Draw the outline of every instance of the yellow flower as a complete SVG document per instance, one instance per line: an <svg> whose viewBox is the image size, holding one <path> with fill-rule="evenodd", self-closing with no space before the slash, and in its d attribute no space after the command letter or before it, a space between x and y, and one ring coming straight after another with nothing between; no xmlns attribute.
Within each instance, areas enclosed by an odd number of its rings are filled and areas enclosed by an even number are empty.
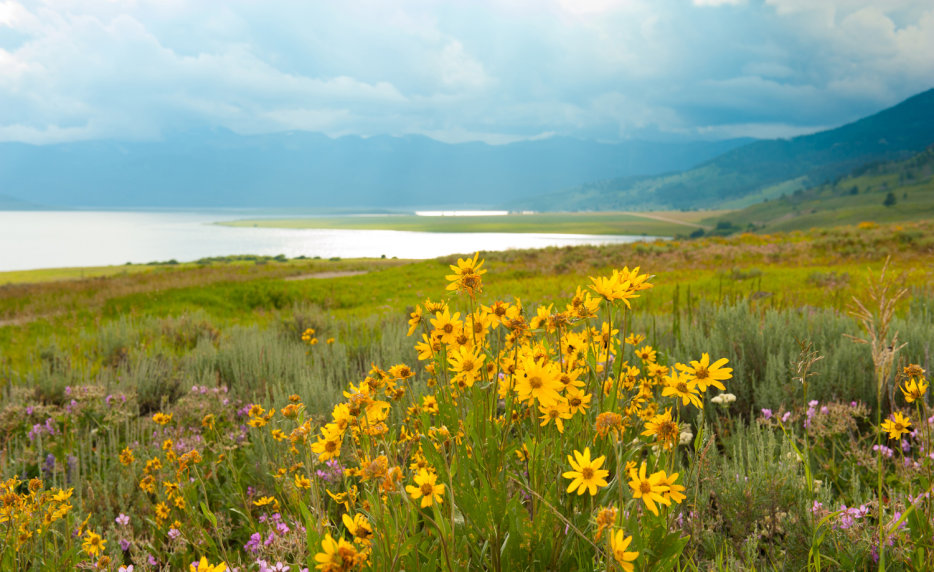
<svg viewBox="0 0 934 572"><path fill-rule="evenodd" d="M451 345L455 343L457 336L463 331L463 323L460 319L460 313L454 313L452 316L446 307L443 312L437 312L434 318L430 320L433 327L432 338L437 338L442 344Z"/></svg>
<svg viewBox="0 0 934 572"><path fill-rule="evenodd" d="M559 392L563 387L560 381L560 370L555 363L541 364L526 358L517 371L517 378L515 386L520 401L524 402L534 398L542 405L549 405L560 398Z"/></svg>
<svg viewBox="0 0 934 572"><path fill-rule="evenodd" d="M910 432L910 420L899 412L895 412L892 416L892 420L886 420L882 422L882 430L888 432L890 439L900 439L902 434L906 434Z"/></svg>
<svg viewBox="0 0 934 572"><path fill-rule="evenodd" d="M670 407L662 414L656 415L649 421L645 424L646 430L641 434L644 436L650 436L654 435L659 444L663 449L668 450L675 446L679 442L680 429L677 423L673 421Z"/></svg>
<svg viewBox="0 0 934 572"><path fill-rule="evenodd" d="M271 505L278 511L279 505L277 500L273 497L268 496L264 496L254 502L253 504L258 507L262 507L266 506Z"/></svg>
<svg viewBox="0 0 934 572"><path fill-rule="evenodd" d="M666 505L670 505L670 500L664 495L669 489L664 471L659 471L648 477L646 475L646 463L643 462L637 474L635 467L630 469L630 476L632 480L628 483L633 492L633 498L641 498L646 506L653 514L658 515L658 511L655 503L658 502Z"/></svg>
<svg viewBox="0 0 934 572"><path fill-rule="evenodd" d="M439 408L437 400L435 396L431 395L423 396L422 401L421 410L426 413L432 414L436 414L439 412Z"/></svg>
<svg viewBox="0 0 934 572"><path fill-rule="evenodd" d="M416 305L415 309L410 315L410 319L408 320L409 328L406 336L411 336L415 331L419 325L422 321L423 317L422 309L420 305Z"/></svg>
<svg viewBox="0 0 934 572"><path fill-rule="evenodd" d="M462 259L458 259L456 265L449 265L454 274L446 276L446 279L452 283L445 288L448 290L456 290L467 294L473 296L482 291L482 284L481 275L487 272L481 268L485 261L478 261L479 254L477 251L473 258Z"/></svg>
<svg viewBox="0 0 934 572"><path fill-rule="evenodd" d="M340 455L340 449L343 438L343 434L336 424L331 423L321 428L321 435L318 439L312 446L312 451L318 454L318 459L323 462Z"/></svg>
<svg viewBox="0 0 934 572"><path fill-rule="evenodd" d="M475 349L471 349L467 346L460 346L450 351L448 355L449 368L455 375L458 380L463 380L464 385L471 387L476 380L481 376L481 369L486 357L479 348Z"/></svg>
<svg viewBox="0 0 934 572"><path fill-rule="evenodd" d="M122 450L119 456L119 462L125 466L130 466L135 460L132 449L128 447Z"/></svg>
<svg viewBox="0 0 934 572"><path fill-rule="evenodd" d="M342 522L355 540L365 545L369 543L373 533L371 524L363 514L357 514L352 517L345 513L342 517Z"/></svg>
<svg viewBox="0 0 934 572"><path fill-rule="evenodd" d="M724 392L725 386L720 382L732 378L732 368L726 368L722 367L729 361L724 357L710 365L710 358L707 353L703 353L700 361L691 361L689 366L682 364L676 364L676 368L685 373L688 381L696 381L699 391L706 391L708 386L712 386Z"/></svg>
<svg viewBox="0 0 934 572"><path fill-rule="evenodd" d="M311 481L306 476L296 472L294 479L294 483L297 488L302 490L306 490L310 489L311 485Z"/></svg>
<svg viewBox="0 0 934 572"><path fill-rule="evenodd" d="M157 520L163 520L169 517L169 507L163 502L159 502L155 507L155 513Z"/></svg>
<svg viewBox="0 0 934 572"><path fill-rule="evenodd" d="M916 378L912 378L906 382L904 386L900 388L904 395L907 402L910 403L922 398L926 393L928 385L923 378L918 379Z"/></svg>
<svg viewBox="0 0 934 572"><path fill-rule="evenodd" d="M592 395L583 392L583 391L576 387L571 386L567 391L566 394L567 403L569 411L572 415L579 413L584 414L589 407L592 397Z"/></svg>
<svg viewBox="0 0 934 572"><path fill-rule="evenodd" d="M336 540L328 533L322 541L322 551L315 555L316 569L326 572L342 572L353 569L363 564L365 560L365 555L361 555L353 545L342 538Z"/></svg>
<svg viewBox="0 0 934 572"><path fill-rule="evenodd" d="M157 412L153 417L154 422L160 425L165 425L171 422L173 414L165 414L161 412Z"/></svg>
<svg viewBox="0 0 934 572"><path fill-rule="evenodd" d="M164 481L163 485L167 498L174 499L179 493L179 483L175 483L168 481Z"/></svg>
<svg viewBox="0 0 934 572"><path fill-rule="evenodd" d="M646 339L644 335L632 333L624 339L625 343L629 345L635 346L641 344Z"/></svg>
<svg viewBox="0 0 934 572"><path fill-rule="evenodd" d="M53 497L53 501L58 502L64 502L70 498L74 490L75 489L71 488L67 490L62 489L58 489L60 490L56 493L55 493Z"/></svg>
<svg viewBox="0 0 934 572"><path fill-rule="evenodd" d="M663 482L668 488L668 489L664 496L669 499L679 504L686 499L686 495L682 494L685 489L684 486L675 484L679 473L673 473L664 477Z"/></svg>
<svg viewBox="0 0 934 572"><path fill-rule="evenodd" d="M92 557L96 557L105 550L106 541L99 535L89 530L86 535L82 545L83 550Z"/></svg>
<svg viewBox="0 0 934 572"><path fill-rule="evenodd" d="M381 479L385 477L389 468L388 459L385 455L380 455L372 459L365 457L362 461L358 471L358 475L363 481Z"/></svg>
<svg viewBox="0 0 934 572"><path fill-rule="evenodd" d="M591 461L589 448L585 448L583 455L575 449L574 456L568 455L568 460L573 470L565 472L562 476L572 480L567 489L568 494L576 490L579 496L586 491L592 496L596 495L598 487L604 487L608 484L604 477L609 476L609 471L600 468L605 460L605 456L601 456Z"/></svg>
<svg viewBox="0 0 934 572"><path fill-rule="evenodd" d="M599 511L596 518L597 532L594 540L599 541L605 529L615 524L618 514L618 509L612 506L603 508Z"/></svg>
<svg viewBox="0 0 934 572"><path fill-rule="evenodd" d="M633 572L634 568L632 562L639 556L639 552L630 552L626 551L632 540L632 536L625 537L623 530L617 530L609 536L609 540L611 552L614 558L621 567L624 572Z"/></svg>
<svg viewBox="0 0 934 572"><path fill-rule="evenodd" d="M140 488L146 492L153 494L155 493L155 480L152 475L146 475L139 483Z"/></svg>
<svg viewBox="0 0 934 572"><path fill-rule="evenodd" d="M577 318L589 318L595 316L599 308L600 302L599 298L593 298L589 293L582 290L578 285L576 291L570 302L566 307L567 312Z"/></svg>
<svg viewBox="0 0 934 572"><path fill-rule="evenodd" d="M681 374L675 373L671 376L665 378L666 384L662 392L662 396L673 396L682 400L682 405L686 406L690 404L694 405L699 408L703 408L703 403L699 397L697 382L688 378L686 374Z"/></svg>
<svg viewBox="0 0 934 572"><path fill-rule="evenodd" d="M923 377L926 371L918 364L910 364L903 368L903 375L911 377Z"/></svg>
<svg viewBox="0 0 934 572"><path fill-rule="evenodd" d="M415 374L408 365L404 364L399 364L392 366L389 370L389 374L393 377L397 379L407 379L413 376Z"/></svg>
<svg viewBox="0 0 934 572"><path fill-rule="evenodd" d="M638 275L639 266L631 271L626 267L622 270L614 270L609 278L590 278L593 284L589 287L609 302L621 299L627 307L631 307L629 300L638 296L635 292L653 287L653 285L647 282L648 274Z"/></svg>
<svg viewBox="0 0 934 572"><path fill-rule="evenodd" d="M203 417L202 422L202 427L210 430L214 429L215 425L215 414L208 414Z"/></svg>
<svg viewBox="0 0 934 572"><path fill-rule="evenodd" d="M640 358L644 362L651 363L655 363L657 358L657 352L650 346L647 345L635 350L635 355Z"/></svg>
<svg viewBox="0 0 934 572"><path fill-rule="evenodd" d="M216 565L211 565L208 561L206 557L202 556L200 560L197 564L193 563L189 564L189 572L224 572L228 569L226 563L222 562Z"/></svg>
<svg viewBox="0 0 934 572"><path fill-rule="evenodd" d="M420 505L423 508L430 506L435 503L441 504L445 488L445 484L436 484L437 475L431 472L427 469L421 469L414 478L415 482L417 486L405 486L406 490L414 500L422 499Z"/></svg>
<svg viewBox="0 0 934 572"><path fill-rule="evenodd" d="M553 419L560 433L563 433L564 427L563 420L572 418L572 414L569 409L566 401L562 399L554 402L546 406L539 406L542 421L539 426L545 426Z"/></svg>
<svg viewBox="0 0 934 572"><path fill-rule="evenodd" d="M617 435L623 424L623 419L621 415L613 412L605 412L598 415L595 422L595 429L599 436L604 437L611 431L616 435Z"/></svg>

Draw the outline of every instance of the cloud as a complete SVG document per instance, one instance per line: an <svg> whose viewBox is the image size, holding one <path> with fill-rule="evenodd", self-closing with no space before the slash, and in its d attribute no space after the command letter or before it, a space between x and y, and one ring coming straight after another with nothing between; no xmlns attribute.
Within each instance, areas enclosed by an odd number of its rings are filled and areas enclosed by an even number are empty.
<svg viewBox="0 0 934 572"><path fill-rule="evenodd" d="M714 7L718 6L727 5L738 6L746 3L746 0L692 0L695 6L710 6Z"/></svg>
<svg viewBox="0 0 934 572"><path fill-rule="evenodd" d="M347 0L341 4L233 1L220 4L183 0L0 0L0 139L39 143L101 137L152 138L171 130L210 125L251 133L296 129L320 131L333 136L419 133L450 141L480 140L497 143L537 137L544 133L599 139L672 136L792 133L850 121L931 86L934 69L934 9L927 0L766 0L765 4L731 0L696 0L692 3L662 3L645 0L480 0L468 3L440 3L429 0ZM5 43L3 33L17 35Z"/></svg>

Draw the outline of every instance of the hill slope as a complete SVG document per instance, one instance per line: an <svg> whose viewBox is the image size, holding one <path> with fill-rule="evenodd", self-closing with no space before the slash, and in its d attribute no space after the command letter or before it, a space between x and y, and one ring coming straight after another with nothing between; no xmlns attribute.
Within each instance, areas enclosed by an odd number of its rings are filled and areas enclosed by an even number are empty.
<svg viewBox="0 0 934 572"><path fill-rule="evenodd" d="M720 218L707 221L712 224L720 223L720 227L770 232L796 230L866 222L882 223L934 219L934 146L906 160L869 165L833 182L754 205Z"/></svg>
<svg viewBox="0 0 934 572"><path fill-rule="evenodd" d="M736 208L831 180L868 163L902 159L922 150L934 142L934 88L874 115L835 129L785 140L758 141L727 152L691 170L659 176L619 178L586 184L557 193L515 202L514 207L556 210L601 210L691 208Z"/></svg>

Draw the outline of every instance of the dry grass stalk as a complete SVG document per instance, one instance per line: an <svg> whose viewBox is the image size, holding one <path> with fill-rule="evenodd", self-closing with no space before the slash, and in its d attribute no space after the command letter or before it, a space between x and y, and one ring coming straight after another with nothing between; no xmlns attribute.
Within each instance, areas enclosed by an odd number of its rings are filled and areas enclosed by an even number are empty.
<svg viewBox="0 0 934 572"><path fill-rule="evenodd" d="M908 289L896 287L901 277L886 276L890 259L887 258L880 274L876 276L870 271L867 280L866 304L854 296L848 308L848 313L859 321L865 331L865 337L845 335L856 343L869 344L874 365L876 377L876 390L879 401L878 406L882 406L881 399L887 376L891 373L897 352L907 344L898 344L898 331L890 336L890 328L897 304L907 293ZM890 387L890 401L894 389Z"/></svg>

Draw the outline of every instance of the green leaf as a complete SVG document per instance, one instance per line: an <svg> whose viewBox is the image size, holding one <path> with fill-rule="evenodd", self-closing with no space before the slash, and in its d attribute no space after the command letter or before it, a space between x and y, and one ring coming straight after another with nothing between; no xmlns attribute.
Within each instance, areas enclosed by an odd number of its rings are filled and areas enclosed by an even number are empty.
<svg viewBox="0 0 934 572"><path fill-rule="evenodd" d="M204 515L211 523L213 527L217 527L217 521L216 517L209 509L206 504L202 501L200 505L201 510Z"/></svg>

